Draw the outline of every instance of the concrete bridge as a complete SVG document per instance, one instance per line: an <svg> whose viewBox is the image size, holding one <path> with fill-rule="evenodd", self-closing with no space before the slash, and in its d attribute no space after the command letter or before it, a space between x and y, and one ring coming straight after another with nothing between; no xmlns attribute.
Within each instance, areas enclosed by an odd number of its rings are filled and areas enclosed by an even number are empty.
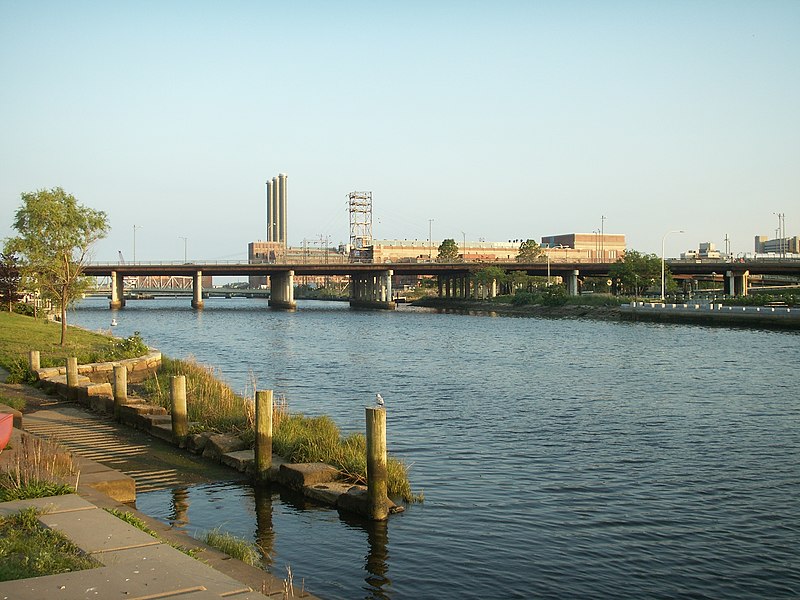
<svg viewBox="0 0 800 600"><path fill-rule="evenodd" d="M85 275L111 278L111 308L121 308L125 305L123 277L190 277L192 281L192 307L203 308L202 276L269 276L271 290L270 307L292 309L296 307L294 297L294 276L349 276L351 280L351 307L393 309L392 276L414 276L425 275L437 277L439 295L443 297L467 297L473 294L489 297L496 295L497 281L476 282L473 275L489 266L507 271L523 271L531 276L561 276L571 296L579 294L579 277L607 277L612 263L543 261L531 263L508 262L410 263L280 263L205 262L191 263L159 262L117 263L92 263L85 268ZM760 259L737 262L684 260L666 260L673 275L688 277L710 277L723 276L727 294L746 296L750 274L791 276L800 278L800 260L782 259Z"/></svg>

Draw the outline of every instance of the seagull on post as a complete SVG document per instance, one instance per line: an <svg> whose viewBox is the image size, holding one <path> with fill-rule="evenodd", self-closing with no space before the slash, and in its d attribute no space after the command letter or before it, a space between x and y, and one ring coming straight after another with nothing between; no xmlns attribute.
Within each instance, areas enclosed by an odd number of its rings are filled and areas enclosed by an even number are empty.
<svg viewBox="0 0 800 600"><path fill-rule="evenodd" d="M384 400L380 393L376 393L376 399L375 397L376 402L376 406L379 408L384 408L385 406Z"/></svg>

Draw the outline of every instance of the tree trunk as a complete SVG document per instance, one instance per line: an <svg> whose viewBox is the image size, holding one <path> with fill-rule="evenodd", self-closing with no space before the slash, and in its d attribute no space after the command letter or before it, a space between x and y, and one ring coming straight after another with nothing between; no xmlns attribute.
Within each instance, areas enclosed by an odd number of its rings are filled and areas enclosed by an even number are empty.
<svg viewBox="0 0 800 600"><path fill-rule="evenodd" d="M62 291L60 302L61 306L60 308L61 316L61 338L60 345L64 348L66 341L67 326L66 313L66 291Z"/></svg>

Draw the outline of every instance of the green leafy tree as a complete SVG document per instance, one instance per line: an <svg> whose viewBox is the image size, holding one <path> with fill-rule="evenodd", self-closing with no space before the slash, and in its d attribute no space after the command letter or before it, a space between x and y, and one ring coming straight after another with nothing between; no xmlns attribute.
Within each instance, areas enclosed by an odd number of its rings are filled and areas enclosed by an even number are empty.
<svg viewBox="0 0 800 600"><path fill-rule="evenodd" d="M623 257L610 266L609 273L610 278L617 286L618 291L625 293L631 293L635 295L641 295L652 285L660 281L661 273L661 259L654 254L644 254L634 250L628 250Z"/></svg>
<svg viewBox="0 0 800 600"><path fill-rule="evenodd" d="M516 258L517 262L531 263L540 260L544 255L544 251L536 241L532 239L528 239L520 244L519 251Z"/></svg>
<svg viewBox="0 0 800 600"><path fill-rule="evenodd" d="M484 290L488 289L490 285L494 282L501 284L505 281L507 276L504 270L501 268L493 266L487 266L477 271L473 274L473 278L476 283L482 286Z"/></svg>
<svg viewBox="0 0 800 600"><path fill-rule="evenodd" d="M459 255L459 249L454 239L448 238L449 239L444 239L438 248L437 262L447 263L452 262L457 262L460 260Z"/></svg>
<svg viewBox="0 0 800 600"><path fill-rule="evenodd" d="M19 295L21 276L17 256L13 253L0 253L0 302L7 304L9 312L12 312L13 304L18 300Z"/></svg>
<svg viewBox="0 0 800 600"><path fill-rule="evenodd" d="M92 244L106 235L109 229L106 213L82 206L77 201L75 197L57 187L21 194L22 206L16 211L13 226L19 235L5 241L5 253L15 252L20 256L22 275L36 286L43 296L52 300L58 305L61 315L61 346L65 345L67 328L66 309L86 288L88 283L83 274Z"/></svg>

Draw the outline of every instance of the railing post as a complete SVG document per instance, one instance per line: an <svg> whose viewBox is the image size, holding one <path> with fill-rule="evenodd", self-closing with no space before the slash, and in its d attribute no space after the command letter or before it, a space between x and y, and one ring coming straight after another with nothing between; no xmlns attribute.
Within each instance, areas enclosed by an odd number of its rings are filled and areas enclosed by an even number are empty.
<svg viewBox="0 0 800 600"><path fill-rule="evenodd" d="M40 367L40 351L36 350L29 350L29 366L32 371L37 371Z"/></svg>
<svg viewBox="0 0 800 600"><path fill-rule="evenodd" d="M384 408L378 407L366 407L367 479L368 517L373 520L387 520L389 513L389 502L387 493L388 485L386 430L386 412Z"/></svg>
<svg viewBox="0 0 800 600"><path fill-rule="evenodd" d="M183 447L188 433L187 398L186 397L186 379L184 375L180 375L171 377L171 419L173 438L178 445Z"/></svg>
<svg viewBox="0 0 800 600"><path fill-rule="evenodd" d="M114 365L113 369L114 379L113 391L114 397L114 412L115 418L120 419L120 410L123 405L127 403L127 368L123 365Z"/></svg>
<svg viewBox="0 0 800 600"><path fill-rule="evenodd" d="M77 386L78 378L78 374L77 357L69 357L66 361L66 379L68 387L73 387Z"/></svg>
<svg viewBox="0 0 800 600"><path fill-rule="evenodd" d="M256 479L263 481L268 479L272 463L273 414L273 390L264 390L256 391L255 400L255 461Z"/></svg>

